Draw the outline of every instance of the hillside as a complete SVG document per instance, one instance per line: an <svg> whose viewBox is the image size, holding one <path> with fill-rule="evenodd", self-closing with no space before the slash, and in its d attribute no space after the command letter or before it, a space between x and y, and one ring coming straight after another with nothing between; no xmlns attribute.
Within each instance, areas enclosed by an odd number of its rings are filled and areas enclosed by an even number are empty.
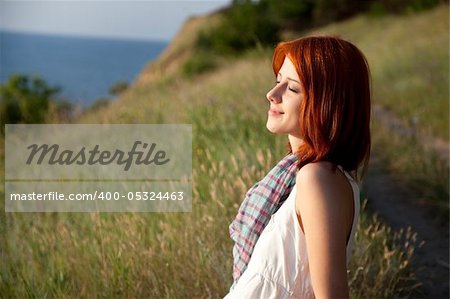
<svg viewBox="0 0 450 299"><path fill-rule="evenodd" d="M195 16L188 19L177 33L168 46L158 58L147 65L135 81L135 84L142 85L155 80L155 76L168 76L180 70L181 65L192 55L197 34L203 29L219 22L222 17L221 12L219 11L207 15L199 16Z"/></svg>

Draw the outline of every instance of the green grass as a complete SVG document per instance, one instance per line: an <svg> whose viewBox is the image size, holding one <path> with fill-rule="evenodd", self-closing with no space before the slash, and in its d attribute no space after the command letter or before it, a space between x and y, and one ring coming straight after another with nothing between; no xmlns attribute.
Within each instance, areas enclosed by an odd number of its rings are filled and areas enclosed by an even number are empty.
<svg viewBox="0 0 450 299"><path fill-rule="evenodd" d="M155 79L146 84L132 87L116 102L84 117L80 122L89 123L193 123L193 200L192 213L1 213L1 249L0 295L7 298L93 298L221 298L232 283L232 243L227 230L248 188L266 173L286 151L287 138L270 134L265 128L268 105L265 95L274 82L271 66L271 50L260 49L246 54L242 59L222 62L217 70L186 79L180 74ZM367 55L372 68L375 101L391 107L405 121L416 112L420 117L419 127L448 140L448 104L444 100L448 87L447 58L438 47L443 39L448 43L448 34L442 30L443 23L448 24L448 5L418 15L375 19L360 17L321 29L322 32L336 32L356 43ZM418 286L409 264L415 247L415 235L410 231L394 232L363 208L348 274L352 298L390 298L405 295ZM426 154L415 160L418 144L395 139L378 124L373 124L374 147L393 173L405 177L406 183L425 182L426 188L417 191L441 198L447 192L444 171ZM422 90L426 76L433 76L434 85L427 93L427 101L423 101L427 87ZM418 164L426 170L423 174L405 175ZM415 67L425 71L410 73Z"/></svg>

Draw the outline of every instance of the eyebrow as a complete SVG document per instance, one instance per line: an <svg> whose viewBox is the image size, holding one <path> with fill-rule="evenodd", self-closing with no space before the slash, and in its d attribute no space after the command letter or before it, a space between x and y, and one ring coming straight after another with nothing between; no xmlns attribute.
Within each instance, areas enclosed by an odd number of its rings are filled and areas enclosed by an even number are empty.
<svg viewBox="0 0 450 299"><path fill-rule="evenodd" d="M301 84L299 81L289 77L287 77L288 80L293 81L299 84ZM280 75L282 76L283 75L279 72L277 76Z"/></svg>
<svg viewBox="0 0 450 299"><path fill-rule="evenodd" d="M301 83L297 80L293 79L289 77L287 77L288 80L296 82L300 84Z"/></svg>

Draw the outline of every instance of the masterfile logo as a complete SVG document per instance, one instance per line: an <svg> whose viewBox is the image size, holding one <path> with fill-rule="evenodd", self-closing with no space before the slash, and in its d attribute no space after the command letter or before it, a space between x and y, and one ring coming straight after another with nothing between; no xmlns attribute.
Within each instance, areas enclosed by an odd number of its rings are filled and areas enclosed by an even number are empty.
<svg viewBox="0 0 450 299"><path fill-rule="evenodd" d="M130 151L126 152L117 149L112 151L107 150L99 151L100 145L96 144L92 150L86 150L86 147L82 147L80 151L74 152L73 150L67 149L60 151L60 147L57 143L52 145L44 144L40 145L36 144L31 144L26 148L30 150L30 154L26 162L29 165L34 162L40 166L44 161L49 165L70 165L75 163L78 165L92 165L97 164L104 165L108 165L115 162L119 165L124 165L124 170L128 171L133 162L137 165L143 164L148 165L153 163L156 165L163 165L170 161L166 156L165 150L157 150L155 154L156 143L149 144L141 141L135 141ZM143 150L139 150L140 145ZM134 160L134 155L137 158Z"/></svg>
<svg viewBox="0 0 450 299"><path fill-rule="evenodd" d="M105 124L93 125L72 124L54 125L6 125L5 138L5 189L6 193L5 208L6 212L70 211L190 211L192 192L192 126L183 124L139 125L134 124L130 125Z"/></svg>

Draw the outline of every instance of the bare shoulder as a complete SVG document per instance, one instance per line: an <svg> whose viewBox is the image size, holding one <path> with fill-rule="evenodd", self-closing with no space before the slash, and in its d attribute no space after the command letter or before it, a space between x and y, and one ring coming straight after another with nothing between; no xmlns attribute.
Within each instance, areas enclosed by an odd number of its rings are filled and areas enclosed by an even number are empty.
<svg viewBox="0 0 450 299"><path fill-rule="evenodd" d="M296 182L297 192L303 194L319 193L325 195L318 198L337 201L339 197L346 197L351 194L351 187L348 182L348 180L340 170L333 171L333 163L325 161L319 161L321 162L308 163L299 170L296 177Z"/></svg>
<svg viewBox="0 0 450 299"><path fill-rule="evenodd" d="M351 221L352 198L353 194L352 189L345 175L339 170L333 171L333 166L331 162L322 161L307 164L298 171L296 178L296 192L295 207L302 229L304 220L312 219L313 222L319 219L318 215L328 215L335 219L338 218L340 223ZM344 224L340 227L346 227Z"/></svg>
<svg viewBox="0 0 450 299"><path fill-rule="evenodd" d="M325 161L321 161L319 162L309 163L303 166L297 173L296 182L300 184L303 183L312 183L315 185L321 185L324 187L330 187L330 185L339 185L342 181L339 175L340 171L333 172L332 167L333 167L332 163Z"/></svg>

